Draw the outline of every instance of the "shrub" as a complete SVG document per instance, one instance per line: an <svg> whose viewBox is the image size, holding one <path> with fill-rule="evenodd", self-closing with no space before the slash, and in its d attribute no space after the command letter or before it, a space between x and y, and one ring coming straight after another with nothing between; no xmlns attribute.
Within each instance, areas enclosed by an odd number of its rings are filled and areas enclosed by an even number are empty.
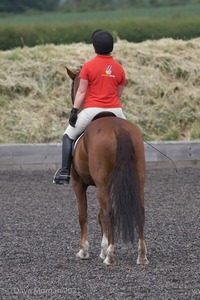
<svg viewBox="0 0 200 300"><path fill-rule="evenodd" d="M10 25L5 25L0 27L0 50L5 50L17 47L29 46L30 47L38 45L52 43L57 45L60 44L67 44L79 42L91 43L91 32L97 28L104 28L113 32L121 39L124 39L130 42L141 42L150 39L150 40L170 37L176 39L180 39L187 40L198 37L200 36L200 19L197 17L187 17L189 18L155 19L146 18L144 19L138 19L126 18L119 21L102 21L90 22L68 23L59 24L57 23L42 24Z"/></svg>

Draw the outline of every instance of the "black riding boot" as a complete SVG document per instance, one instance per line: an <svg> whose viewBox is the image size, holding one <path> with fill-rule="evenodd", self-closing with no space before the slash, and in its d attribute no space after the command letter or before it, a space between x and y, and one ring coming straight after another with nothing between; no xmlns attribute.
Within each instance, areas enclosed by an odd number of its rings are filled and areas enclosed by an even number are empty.
<svg viewBox="0 0 200 300"><path fill-rule="evenodd" d="M73 140L69 138L67 134L65 134L63 135L62 154L62 167L57 170L53 178L53 183L54 183L58 184L69 183L70 179L70 171L72 160L72 146Z"/></svg>

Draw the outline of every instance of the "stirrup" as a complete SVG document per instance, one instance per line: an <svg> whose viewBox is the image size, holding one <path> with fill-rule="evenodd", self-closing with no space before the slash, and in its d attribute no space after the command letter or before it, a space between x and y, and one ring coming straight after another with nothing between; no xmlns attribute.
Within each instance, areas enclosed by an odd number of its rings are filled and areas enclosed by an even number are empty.
<svg viewBox="0 0 200 300"><path fill-rule="evenodd" d="M65 183L69 184L71 176L70 175L66 173L62 174L61 172L63 171L63 168L59 168L56 172L53 178L53 183L56 184L60 184L60 185Z"/></svg>

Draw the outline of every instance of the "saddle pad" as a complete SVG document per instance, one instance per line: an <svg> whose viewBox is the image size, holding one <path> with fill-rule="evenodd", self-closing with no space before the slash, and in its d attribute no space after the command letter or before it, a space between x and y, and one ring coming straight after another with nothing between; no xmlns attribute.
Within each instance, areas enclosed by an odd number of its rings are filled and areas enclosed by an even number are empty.
<svg viewBox="0 0 200 300"><path fill-rule="evenodd" d="M73 146L73 152L72 150L73 154L72 152L73 156L77 145L77 144L82 136L84 135L84 132L74 141Z"/></svg>

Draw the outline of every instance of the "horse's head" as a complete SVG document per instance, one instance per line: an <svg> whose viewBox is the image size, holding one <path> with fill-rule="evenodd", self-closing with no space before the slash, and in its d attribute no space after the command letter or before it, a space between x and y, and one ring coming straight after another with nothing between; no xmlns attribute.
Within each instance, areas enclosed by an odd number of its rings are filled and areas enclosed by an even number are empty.
<svg viewBox="0 0 200 300"><path fill-rule="evenodd" d="M67 71L68 76L72 79L71 92L71 96L72 104L74 104L75 96L78 89L79 84L80 80L79 75L80 71L78 71L75 73L66 67L65 67Z"/></svg>

